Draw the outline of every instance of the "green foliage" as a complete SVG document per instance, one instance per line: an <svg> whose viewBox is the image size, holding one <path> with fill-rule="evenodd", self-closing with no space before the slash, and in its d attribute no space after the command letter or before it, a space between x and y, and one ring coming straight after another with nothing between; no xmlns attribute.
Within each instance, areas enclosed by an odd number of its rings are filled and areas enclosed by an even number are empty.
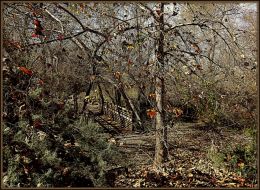
<svg viewBox="0 0 260 190"><path fill-rule="evenodd" d="M245 128L243 132L244 132L245 136L249 137L250 138L251 137L252 139L252 137L255 138L256 138L257 134L257 132L256 127L252 126L254 127Z"/></svg>
<svg viewBox="0 0 260 190"><path fill-rule="evenodd" d="M13 153L12 148L7 146L4 149L4 161L8 164L6 174L7 178L6 185L10 187L15 187L19 186L24 187L37 186L44 187L51 186L56 187L65 185L69 185L70 182L77 186L76 182L78 178L88 179L89 184L94 183L95 186L101 185L105 182L104 177L105 171L109 164L115 164L120 157L116 148L116 147L108 143L105 137L99 133L99 128L96 124L76 121L76 122L67 127L66 126L67 134L74 135L76 140L74 147L66 140L66 135L58 134L55 143L59 148L52 148L53 144L49 143L50 138L47 134L44 139L39 138L39 133L34 132L28 137L25 132L26 130L25 126L14 135L14 140L18 142L24 142L26 138L28 138L25 149L29 149L35 152L36 154L31 153L31 154L24 156L20 152ZM67 169L70 171L67 177L57 174ZM28 170L28 174L24 173L23 169L28 167L26 166L32 165L32 170ZM64 179L68 181L68 183L64 183ZM6 131L5 135L8 134L8 130L4 130ZM55 178L56 182L50 180ZM35 165L36 159L38 163ZM36 167L41 167L38 169L34 168Z"/></svg>
<svg viewBox="0 0 260 190"><path fill-rule="evenodd" d="M79 126L77 127L82 135L79 138L82 143L82 145L85 149L90 151L90 155L92 159L96 159L100 161L99 165L103 167L108 163L116 163L121 164L121 163L117 161L122 159L122 155L119 154L115 145L108 143L107 138L105 134L99 132L103 129L94 123L87 123L84 121L78 121L73 125L75 126Z"/></svg>
<svg viewBox="0 0 260 190"><path fill-rule="evenodd" d="M116 160L121 158L115 146L109 144L105 135L102 135L103 132L97 124L80 120L76 118L69 118L71 109L62 109L61 105L58 100L49 100L45 96L41 102L37 100L43 93L42 89L36 88L36 84L31 83L31 89L35 89L24 95L24 99L20 99L20 104L26 104L26 109L22 117L18 117L15 123L12 116L4 119L3 132L3 137L4 147L3 151L4 173L4 185L8 187L65 187L69 186L76 187L100 186L106 182L104 176L105 170L112 164L119 164ZM8 114L21 115L16 101L12 104L4 104ZM24 83L9 83L6 93L12 93L13 86L20 85L20 89L24 85L28 85L29 78L23 78ZM34 111L30 113L29 109Z"/></svg>
<svg viewBox="0 0 260 190"><path fill-rule="evenodd" d="M256 166L256 149L250 148L247 147L249 146L242 146L244 147L239 146L230 153L233 155L231 160L230 163L230 167L238 173L246 178L249 178L254 179L256 176L257 169Z"/></svg>
<svg viewBox="0 0 260 190"><path fill-rule="evenodd" d="M42 88L38 87L34 89L30 89L29 92L29 96L34 99L36 99L40 96L42 92Z"/></svg>
<svg viewBox="0 0 260 190"><path fill-rule="evenodd" d="M250 144L242 146L240 145L235 146L237 147L230 147L220 152L208 151L208 157L212 162L214 167L219 168L224 168L230 171L236 172L238 174L250 180L252 180L256 179L257 170L256 161L256 150L255 143Z"/></svg>
<svg viewBox="0 0 260 190"><path fill-rule="evenodd" d="M209 150L207 155L208 157L212 162L214 167L216 168L220 168L224 167L224 163L225 155L223 153L217 152L217 153L210 151Z"/></svg>

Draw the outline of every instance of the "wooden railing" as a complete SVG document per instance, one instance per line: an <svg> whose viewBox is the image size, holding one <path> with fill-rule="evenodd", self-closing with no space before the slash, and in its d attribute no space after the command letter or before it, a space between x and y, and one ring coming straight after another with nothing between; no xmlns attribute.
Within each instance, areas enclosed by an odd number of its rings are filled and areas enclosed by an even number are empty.
<svg viewBox="0 0 260 190"><path fill-rule="evenodd" d="M114 103L105 102L104 105L104 114L109 116L112 117L113 120L116 121L120 122L121 126L126 129L128 130L132 130L133 119L132 116L132 111L129 110L123 107L116 105L112 104Z"/></svg>

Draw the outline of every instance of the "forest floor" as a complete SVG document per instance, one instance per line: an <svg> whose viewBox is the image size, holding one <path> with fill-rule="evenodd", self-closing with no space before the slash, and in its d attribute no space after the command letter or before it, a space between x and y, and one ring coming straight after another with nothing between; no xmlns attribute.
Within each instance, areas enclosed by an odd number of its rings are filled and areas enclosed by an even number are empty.
<svg viewBox="0 0 260 190"><path fill-rule="evenodd" d="M125 161L132 165L122 172L117 171L110 185L116 187L242 187L254 187L255 185L250 181L248 181L236 173L228 171L229 170L221 158L217 155L228 148L232 149L238 145L245 145L251 143L252 139L244 135L242 130L229 129L225 127L212 128L202 123L188 123L180 122L168 128L169 154L169 161L165 163L159 171L152 167L153 163L155 142L155 132L151 131L147 133L134 133L114 136L114 142L125 155Z"/></svg>

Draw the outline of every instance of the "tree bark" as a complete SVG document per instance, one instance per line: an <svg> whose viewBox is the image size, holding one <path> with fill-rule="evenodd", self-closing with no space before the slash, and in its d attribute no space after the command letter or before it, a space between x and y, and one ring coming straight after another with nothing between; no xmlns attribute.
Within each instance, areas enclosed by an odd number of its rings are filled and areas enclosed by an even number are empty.
<svg viewBox="0 0 260 190"><path fill-rule="evenodd" d="M75 114L77 117L78 113L78 96L76 92L75 94L73 94L74 110Z"/></svg>
<svg viewBox="0 0 260 190"><path fill-rule="evenodd" d="M156 136L155 134L156 139L155 152L154 163L154 167L158 169L162 164L162 163L168 159L167 130L167 129L164 123L165 113L163 107L165 106L163 105L165 93L164 78L163 74L164 70L164 15L163 17L164 9L164 3L160 3L160 12L159 25L160 33L158 41L158 47L157 51L158 65L159 67L157 71L155 82L156 105L157 106L156 123Z"/></svg>
<svg viewBox="0 0 260 190"><path fill-rule="evenodd" d="M99 114L103 114L104 112L104 102L105 102L103 94L102 89L99 83L98 82L99 95L101 100L100 104L101 102L101 113Z"/></svg>
<svg viewBox="0 0 260 190"><path fill-rule="evenodd" d="M84 96L89 96L93 85L93 84L92 80L86 89L85 93L87 94ZM84 113L84 112L86 109L88 102L88 101L84 99L84 102L81 112L80 111L81 114Z"/></svg>
<svg viewBox="0 0 260 190"><path fill-rule="evenodd" d="M108 82L114 86L114 87L118 88L121 93L122 96L127 106L128 107L130 108L134 115L137 123L140 128L142 127L142 123L140 117L138 113L138 111L132 101L127 95L125 92L124 88L123 88L122 84L120 85L115 84L115 82L114 82L108 78L104 77L105 76L100 76L102 79Z"/></svg>
<svg viewBox="0 0 260 190"><path fill-rule="evenodd" d="M121 106L121 94L119 90L115 87L114 86L115 94L115 101L117 105Z"/></svg>
<svg viewBox="0 0 260 190"><path fill-rule="evenodd" d="M136 120L137 123L139 128L140 128L144 127L142 125L141 119L136 108L135 107L132 101L127 95L125 92L123 87L121 85L120 89L120 93L121 91L122 96L124 99L128 107L130 107L135 116Z"/></svg>

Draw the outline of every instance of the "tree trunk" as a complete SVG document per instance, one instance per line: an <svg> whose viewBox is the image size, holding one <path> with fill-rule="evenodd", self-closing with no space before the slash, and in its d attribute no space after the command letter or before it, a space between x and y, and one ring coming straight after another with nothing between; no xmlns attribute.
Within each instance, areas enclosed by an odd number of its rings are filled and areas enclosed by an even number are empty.
<svg viewBox="0 0 260 190"><path fill-rule="evenodd" d="M155 151L154 166L156 167L160 167L161 164L168 159L167 138L167 129L164 123L165 114L163 109L164 89L164 82L163 78L157 77L156 78L156 103L157 107L156 122L156 136L155 134L156 140Z"/></svg>
<svg viewBox="0 0 260 190"><path fill-rule="evenodd" d="M141 119L136 108L135 107L132 101L127 95L125 92L123 87L121 85L120 89L120 93L121 91L122 96L124 99L128 107L130 107L135 116L137 123L139 128L140 128L144 127L142 125Z"/></svg>
<svg viewBox="0 0 260 190"><path fill-rule="evenodd" d="M164 101L164 97L165 91L163 74L164 70L164 15L163 17L164 9L164 5L162 2L160 5L160 10L161 14L159 20L159 25L160 31L159 42L157 51L158 65L159 67L157 72L155 85L156 103L157 108L156 121L156 142L155 149L154 166L156 169L160 168L161 164L168 159L167 133L167 129L164 123L165 113L163 109L164 107L163 103Z"/></svg>
<svg viewBox="0 0 260 190"><path fill-rule="evenodd" d="M78 115L78 95L75 93L73 96L74 107L74 111L76 116Z"/></svg>
<svg viewBox="0 0 260 190"><path fill-rule="evenodd" d="M134 105L132 101L127 95L125 92L124 88L123 87L121 83L121 85L117 85L111 80L110 79L103 76L100 76L102 79L108 82L113 85L113 86L118 88L121 93L122 96L127 106L130 108L134 115L139 128L143 127L142 124L140 117L138 113L138 111ZM105 90L109 95L109 93L105 88ZM111 96L110 94L110 97L112 100Z"/></svg>
<svg viewBox="0 0 260 190"><path fill-rule="evenodd" d="M121 94L119 90L118 91L117 87L114 87L115 93L115 99L116 105L122 106L121 105Z"/></svg>
<svg viewBox="0 0 260 190"><path fill-rule="evenodd" d="M104 112L104 102L105 102L103 94L102 89L99 83L98 82L99 95L101 100L100 104L101 102L101 113L99 114L103 114Z"/></svg>
<svg viewBox="0 0 260 190"><path fill-rule="evenodd" d="M85 93L87 94L84 96L89 96L93 85L93 84L92 80L86 89ZM81 112L80 111L81 114L84 113L84 112L86 109L88 102L88 101L84 99L84 102Z"/></svg>

